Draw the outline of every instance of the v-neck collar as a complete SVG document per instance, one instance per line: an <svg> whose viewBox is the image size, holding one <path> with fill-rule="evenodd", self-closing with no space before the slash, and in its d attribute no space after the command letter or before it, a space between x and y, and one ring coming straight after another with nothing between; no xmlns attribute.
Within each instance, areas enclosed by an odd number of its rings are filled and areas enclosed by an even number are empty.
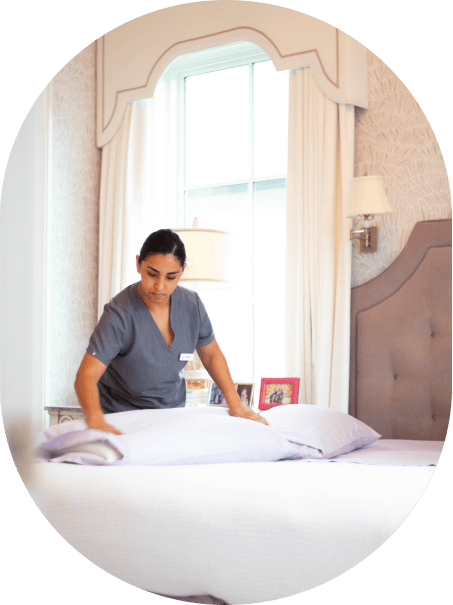
<svg viewBox="0 0 453 605"><path fill-rule="evenodd" d="M174 346L177 339L177 333L174 328L175 306L176 297L175 294L178 287L174 290L170 297L170 326L174 334L174 338L172 343L168 345L153 316L150 310L145 303L141 297L138 291L138 286L139 282L136 282L133 287L133 290L136 296L137 301L141 309L146 310L147 315L150 317L152 324L159 335L162 343L165 348L169 350Z"/></svg>

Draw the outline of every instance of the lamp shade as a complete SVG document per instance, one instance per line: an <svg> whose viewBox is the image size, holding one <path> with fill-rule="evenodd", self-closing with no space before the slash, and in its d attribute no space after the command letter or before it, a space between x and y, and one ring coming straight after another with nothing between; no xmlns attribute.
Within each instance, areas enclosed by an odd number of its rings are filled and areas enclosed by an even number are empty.
<svg viewBox="0 0 453 605"><path fill-rule="evenodd" d="M351 217L365 215L376 215L390 213L392 210L387 200L385 192L382 178L378 176L364 176L352 178L349 196L348 207L345 217Z"/></svg>
<svg viewBox="0 0 453 605"><path fill-rule="evenodd" d="M187 265L180 281L193 282L194 286L204 289L227 287L230 283L230 277L228 269L228 261L230 257L229 249L231 236L227 233L222 231L196 228L173 229L182 240L186 249Z"/></svg>

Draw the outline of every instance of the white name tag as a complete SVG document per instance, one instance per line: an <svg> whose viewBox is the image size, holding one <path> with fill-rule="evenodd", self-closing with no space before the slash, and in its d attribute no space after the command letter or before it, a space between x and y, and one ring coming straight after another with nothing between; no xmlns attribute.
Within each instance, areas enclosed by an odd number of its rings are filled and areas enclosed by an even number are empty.
<svg viewBox="0 0 453 605"><path fill-rule="evenodd" d="M188 353L182 353L179 359L182 361L192 361L194 357L193 352L192 354Z"/></svg>

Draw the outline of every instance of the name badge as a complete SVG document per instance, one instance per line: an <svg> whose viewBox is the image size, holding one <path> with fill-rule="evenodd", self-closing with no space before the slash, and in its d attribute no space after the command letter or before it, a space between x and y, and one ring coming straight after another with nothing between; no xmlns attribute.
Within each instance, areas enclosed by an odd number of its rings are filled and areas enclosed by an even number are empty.
<svg viewBox="0 0 453 605"><path fill-rule="evenodd" d="M193 353L181 353L179 360L182 361L192 361L194 357Z"/></svg>

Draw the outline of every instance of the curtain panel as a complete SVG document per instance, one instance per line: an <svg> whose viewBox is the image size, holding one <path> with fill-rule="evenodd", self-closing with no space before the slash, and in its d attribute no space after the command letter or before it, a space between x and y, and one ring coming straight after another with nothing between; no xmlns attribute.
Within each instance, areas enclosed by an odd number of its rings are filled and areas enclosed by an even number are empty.
<svg viewBox="0 0 453 605"><path fill-rule="evenodd" d="M287 204L287 345L286 356L288 375L301 378L299 403L328 406L348 412L350 300L351 274L351 244L349 239L350 219L343 218L350 180L353 174L354 130L354 106L335 103L320 91L309 68L292 70L290 77L289 148L288 159Z"/></svg>
<svg viewBox="0 0 453 605"><path fill-rule="evenodd" d="M178 144L174 122L170 119L176 102L175 83L164 76L158 84L154 98L138 101L128 104L120 127L112 140L103 147L102 154L100 200L99 275L98 298L98 318L102 313L104 305L125 287L139 279L136 270L136 258L146 237L155 230L177 224L177 198Z"/></svg>

